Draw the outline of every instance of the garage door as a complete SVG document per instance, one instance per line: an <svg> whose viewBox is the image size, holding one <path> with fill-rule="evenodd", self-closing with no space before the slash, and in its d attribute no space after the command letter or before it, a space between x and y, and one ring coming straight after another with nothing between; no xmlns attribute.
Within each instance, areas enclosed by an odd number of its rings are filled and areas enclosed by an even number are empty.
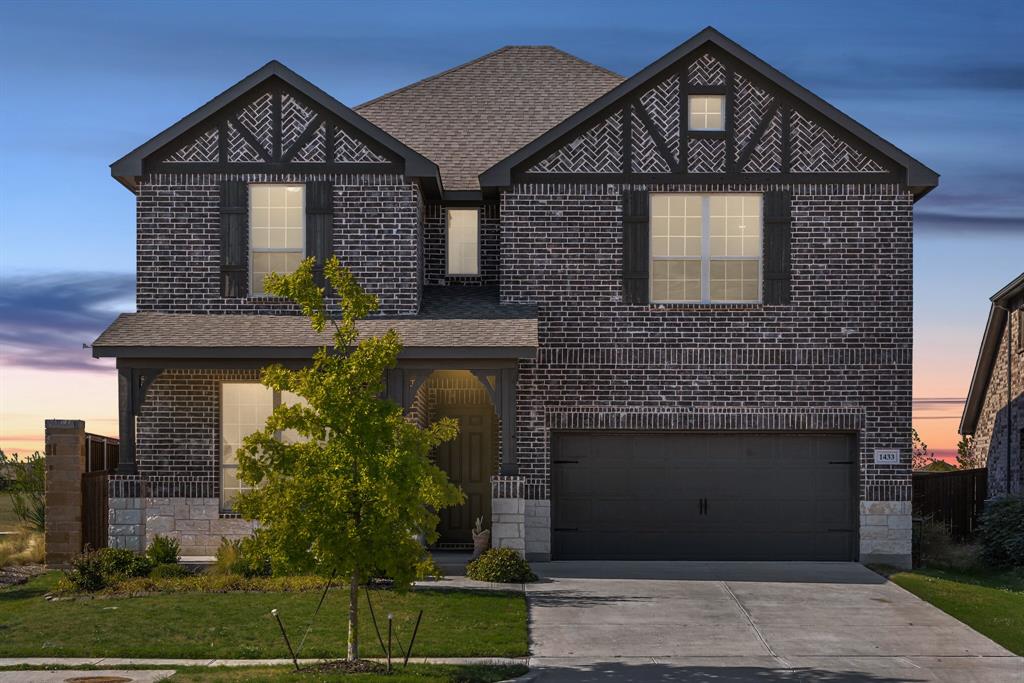
<svg viewBox="0 0 1024 683"><path fill-rule="evenodd" d="M552 555L556 559L802 560L856 560L856 475L852 435L760 434L599 433L556 433L553 440L552 493Z"/></svg>

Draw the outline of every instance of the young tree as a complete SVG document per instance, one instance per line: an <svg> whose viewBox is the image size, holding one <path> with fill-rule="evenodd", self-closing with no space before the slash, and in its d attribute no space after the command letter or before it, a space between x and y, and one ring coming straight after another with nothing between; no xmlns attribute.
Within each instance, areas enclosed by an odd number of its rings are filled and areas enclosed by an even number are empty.
<svg viewBox="0 0 1024 683"><path fill-rule="evenodd" d="M928 450L928 446L922 440L916 428L912 428L912 470L920 470L924 469L936 461L935 456Z"/></svg>
<svg viewBox="0 0 1024 683"><path fill-rule="evenodd" d="M975 447L973 436L968 435L964 435L958 443L956 461L960 469L972 469L984 467L986 464L985 460Z"/></svg>
<svg viewBox="0 0 1024 683"><path fill-rule="evenodd" d="M254 489L241 494L236 507L245 518L259 520L258 542L267 550L276 565L327 575L336 573L349 581L347 659L358 659L358 585L383 572L402 588L420 576L427 554L422 541L436 541L437 510L463 502L463 494L429 458L432 447L457 436L457 422L446 418L423 430L406 419L400 406L380 397L386 370L395 366L401 345L396 331L360 340L355 323L378 308L377 298L364 292L350 272L333 257L324 267L325 278L340 300L340 311L332 318L325 302L324 291L313 280L313 259L307 259L292 275L269 275L264 283L267 292L294 300L317 332L333 326L333 346L319 349L308 366L294 371L276 364L263 369L260 382L274 390L292 392L304 400L276 408L262 430L247 437L238 453L240 478ZM298 434L298 439L278 438L286 429Z"/></svg>

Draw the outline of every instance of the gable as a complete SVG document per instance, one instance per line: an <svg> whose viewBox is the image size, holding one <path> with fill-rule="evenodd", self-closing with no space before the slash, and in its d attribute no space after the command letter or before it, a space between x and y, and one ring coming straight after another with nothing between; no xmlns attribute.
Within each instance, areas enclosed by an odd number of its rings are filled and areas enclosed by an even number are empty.
<svg viewBox="0 0 1024 683"><path fill-rule="evenodd" d="M132 190L142 174L153 172L225 173L232 172L360 172L404 173L408 176L428 178L432 187L440 192L437 166L278 63L272 62L112 165L112 174Z"/></svg>
<svg viewBox="0 0 1024 683"><path fill-rule="evenodd" d="M514 178L525 182L566 181L652 182L688 180L692 182L892 182L909 184L919 196L937 184L937 174L831 107L714 30L708 28L580 112L481 175L481 184L493 187L507 186ZM687 97L700 94L721 95L725 101L725 131L690 131L687 120Z"/></svg>

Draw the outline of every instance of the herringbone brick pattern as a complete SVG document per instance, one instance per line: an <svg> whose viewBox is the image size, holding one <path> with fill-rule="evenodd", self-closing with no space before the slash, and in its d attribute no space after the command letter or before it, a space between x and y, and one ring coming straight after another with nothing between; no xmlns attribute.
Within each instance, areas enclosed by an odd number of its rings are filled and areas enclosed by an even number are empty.
<svg viewBox="0 0 1024 683"><path fill-rule="evenodd" d="M528 172L541 173L617 173L622 171L623 138L621 112L616 112L609 117L593 126L571 142L556 151L530 168Z"/></svg>
<svg viewBox="0 0 1024 683"><path fill-rule="evenodd" d="M315 112L301 103L294 97L288 93L283 93L281 100L281 151L289 150L294 143L305 131L315 116Z"/></svg>
<svg viewBox="0 0 1024 683"><path fill-rule="evenodd" d="M719 138L715 139L703 138L689 138L688 143L688 169L690 173L725 173L726 147L726 140Z"/></svg>
<svg viewBox="0 0 1024 683"><path fill-rule="evenodd" d="M793 172L809 172L830 173L859 172L868 173L885 172L886 170L881 164L863 154L816 123L794 110L791 119L792 151L791 168Z"/></svg>
<svg viewBox="0 0 1024 683"><path fill-rule="evenodd" d="M218 161L218 151L219 135L216 127L199 136L196 140L185 145L164 160L169 163L214 162Z"/></svg>
<svg viewBox="0 0 1024 683"><path fill-rule="evenodd" d="M735 160L738 160L759 125L773 103L773 99L770 93L756 86L741 74L735 73L733 88L734 94L734 115L733 119L735 144Z"/></svg>
<svg viewBox="0 0 1024 683"><path fill-rule="evenodd" d="M259 153L242 135L234 126L231 122L227 123L228 151L228 162L258 162L263 161L263 157Z"/></svg>
<svg viewBox="0 0 1024 683"><path fill-rule="evenodd" d="M297 162L326 162L326 125L322 124L318 128L316 132L310 140L292 157L292 161Z"/></svg>
<svg viewBox="0 0 1024 683"><path fill-rule="evenodd" d="M691 85L726 85L726 70L723 64L709 54L705 54L692 62L688 68L688 80Z"/></svg>
<svg viewBox="0 0 1024 683"><path fill-rule="evenodd" d="M636 105L630 106L631 118L632 162L632 171L639 173L666 173L671 171L669 164L658 150L650 133L635 110Z"/></svg>
<svg viewBox="0 0 1024 683"><path fill-rule="evenodd" d="M749 159L742 169L743 172L752 173L767 173L782 172L782 135L781 128L782 114L781 110L776 110L771 120L760 139L756 144Z"/></svg>
<svg viewBox="0 0 1024 683"><path fill-rule="evenodd" d="M389 160L370 149L366 144L350 135L339 126L336 130L335 137L335 152L334 159L335 163L356 162L385 162Z"/></svg>
<svg viewBox="0 0 1024 683"><path fill-rule="evenodd" d="M238 112L237 119L264 149L269 154L273 148L272 101L271 93L264 93Z"/></svg>
<svg viewBox="0 0 1024 683"><path fill-rule="evenodd" d="M679 161L680 114L679 87L679 77L674 74L667 79L644 93L639 99L649 117L657 129L673 157L671 161L673 165Z"/></svg>

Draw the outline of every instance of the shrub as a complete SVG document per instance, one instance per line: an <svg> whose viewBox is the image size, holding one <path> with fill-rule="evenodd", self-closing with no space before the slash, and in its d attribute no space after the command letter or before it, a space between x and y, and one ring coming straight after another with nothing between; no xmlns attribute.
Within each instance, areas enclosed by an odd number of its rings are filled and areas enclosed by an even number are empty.
<svg viewBox="0 0 1024 683"><path fill-rule="evenodd" d="M150 580L157 580L183 578L189 576L188 570L182 565L174 563L163 563L155 566L150 572L148 576Z"/></svg>
<svg viewBox="0 0 1024 683"><path fill-rule="evenodd" d="M153 565L174 564L178 563L180 556L180 545L175 539L159 535L155 535L153 539L146 551L146 555Z"/></svg>
<svg viewBox="0 0 1024 683"><path fill-rule="evenodd" d="M64 572L63 589L68 590L91 592L101 590L127 578L146 577L152 569L150 561L145 557L126 549L110 548L103 548L98 550L85 552L72 559L70 569Z"/></svg>
<svg viewBox="0 0 1024 683"><path fill-rule="evenodd" d="M531 570L525 559L516 550L509 548L492 548L487 550L477 559L469 563L466 568L466 574L470 579L497 583L524 583L536 581L537 577Z"/></svg>
<svg viewBox="0 0 1024 683"><path fill-rule="evenodd" d="M210 572L214 574L225 575L240 575L246 577L261 577L270 576L272 572L270 558L262 549L256 537L252 536L241 539L232 539L222 538L216 554L215 564L211 567Z"/></svg>
<svg viewBox="0 0 1024 683"><path fill-rule="evenodd" d="M979 538L982 548L982 557L988 564L996 566L1024 566L1024 497L1018 496L992 500L986 503L985 509L980 521Z"/></svg>
<svg viewBox="0 0 1024 683"><path fill-rule="evenodd" d="M45 530L45 458L37 452L23 459L19 459L18 455L8 456L0 449L0 472L5 472L9 478L4 487L5 493L11 497L13 513L23 524L27 524L40 533Z"/></svg>

